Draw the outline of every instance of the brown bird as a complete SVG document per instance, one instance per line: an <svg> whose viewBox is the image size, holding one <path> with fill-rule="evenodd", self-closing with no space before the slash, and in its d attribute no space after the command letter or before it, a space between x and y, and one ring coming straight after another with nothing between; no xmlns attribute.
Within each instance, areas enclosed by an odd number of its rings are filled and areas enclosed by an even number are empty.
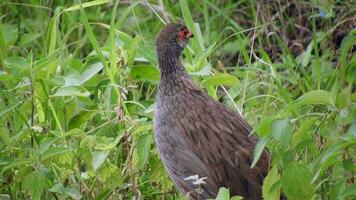
<svg viewBox="0 0 356 200"><path fill-rule="evenodd" d="M250 167L253 160L253 151L258 139L256 135L250 135L251 128L241 115L230 110L210 97L191 80L180 60L181 54L188 42L189 38L193 37L193 33L184 25L169 23L158 34L156 38L157 53L161 77L158 89L156 108L154 116L154 126L155 138L161 159L170 177L183 194L188 195L190 199L204 199L216 197L220 187L229 188L231 195L239 195L249 200L262 199L261 185L268 171L268 164L269 156L267 152L263 153L256 167L251 169ZM198 175L201 180L197 181L192 180L194 175Z"/></svg>

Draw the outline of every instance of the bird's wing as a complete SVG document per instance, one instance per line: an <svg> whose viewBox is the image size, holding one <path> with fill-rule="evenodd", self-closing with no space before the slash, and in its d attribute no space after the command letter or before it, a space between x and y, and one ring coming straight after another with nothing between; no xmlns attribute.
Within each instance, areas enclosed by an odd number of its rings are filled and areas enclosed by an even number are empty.
<svg viewBox="0 0 356 200"><path fill-rule="evenodd" d="M263 178L268 173L268 155L265 151L254 170L250 168L253 160L253 152L258 139L256 135L250 135L251 129L245 120L239 114L228 109L222 104L211 99L208 95L203 92L191 91L194 100L186 102L194 104L186 106L191 109L186 110L186 116L181 123L184 124L189 124L190 135L192 144L195 146L195 151L204 164L208 166L210 177L216 185L229 187L234 192L248 197L250 193L258 193L261 189Z"/></svg>

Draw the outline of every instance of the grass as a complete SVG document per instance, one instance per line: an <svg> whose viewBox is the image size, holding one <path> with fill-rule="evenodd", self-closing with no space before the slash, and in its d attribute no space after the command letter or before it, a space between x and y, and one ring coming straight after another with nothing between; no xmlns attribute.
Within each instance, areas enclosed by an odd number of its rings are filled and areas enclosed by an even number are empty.
<svg viewBox="0 0 356 200"><path fill-rule="evenodd" d="M352 1L320 1L277 2L237 0L211 1L193 1L179 0L175 5L168 1L122 1L98 0L85 2L60 0L46 2L35 0L25 3L6 0L0 3L0 169L0 198L6 199L128 199L133 197L147 199L184 199L169 179L159 159L154 143L152 123L156 89L159 79L154 43L155 36L166 21L183 21L194 33L195 37L183 55L186 68L194 80L214 98L244 115L261 139L255 150L252 166L256 163L263 149L267 148L271 153L270 172L266 178L263 187L264 199L277 200L282 193L290 199L354 199L356 195L355 175L356 107L355 79L356 75L355 32L356 19L354 15L356 8ZM222 188L219 193L219 199L230 199L228 191Z"/></svg>

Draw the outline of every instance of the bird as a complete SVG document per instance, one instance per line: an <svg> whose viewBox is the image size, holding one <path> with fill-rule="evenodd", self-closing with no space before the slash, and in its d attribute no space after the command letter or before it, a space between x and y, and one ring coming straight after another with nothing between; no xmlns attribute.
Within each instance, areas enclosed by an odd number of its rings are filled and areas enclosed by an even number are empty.
<svg viewBox="0 0 356 200"><path fill-rule="evenodd" d="M157 57L160 73L160 79L157 91L154 115L154 136L160 158L170 178L181 192L193 200L214 198L218 195L219 188L224 187L229 189L231 195L239 195L245 199L252 200L262 199L262 187L263 179L267 175L269 166L269 153L264 151L255 167L251 168L254 148L259 139L257 135L251 134L251 128L244 118L238 113L231 110L221 103L212 98L192 80L182 64L182 52L187 45L190 38L195 36L184 24L174 23L167 23L159 32L156 37L156 47Z"/></svg>

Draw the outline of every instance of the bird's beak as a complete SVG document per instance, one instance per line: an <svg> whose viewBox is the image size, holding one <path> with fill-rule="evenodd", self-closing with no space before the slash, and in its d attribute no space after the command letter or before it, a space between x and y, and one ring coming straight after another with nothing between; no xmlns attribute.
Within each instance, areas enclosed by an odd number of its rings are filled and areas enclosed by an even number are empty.
<svg viewBox="0 0 356 200"><path fill-rule="evenodd" d="M193 38L194 36L194 35L190 30L186 36L186 38Z"/></svg>

